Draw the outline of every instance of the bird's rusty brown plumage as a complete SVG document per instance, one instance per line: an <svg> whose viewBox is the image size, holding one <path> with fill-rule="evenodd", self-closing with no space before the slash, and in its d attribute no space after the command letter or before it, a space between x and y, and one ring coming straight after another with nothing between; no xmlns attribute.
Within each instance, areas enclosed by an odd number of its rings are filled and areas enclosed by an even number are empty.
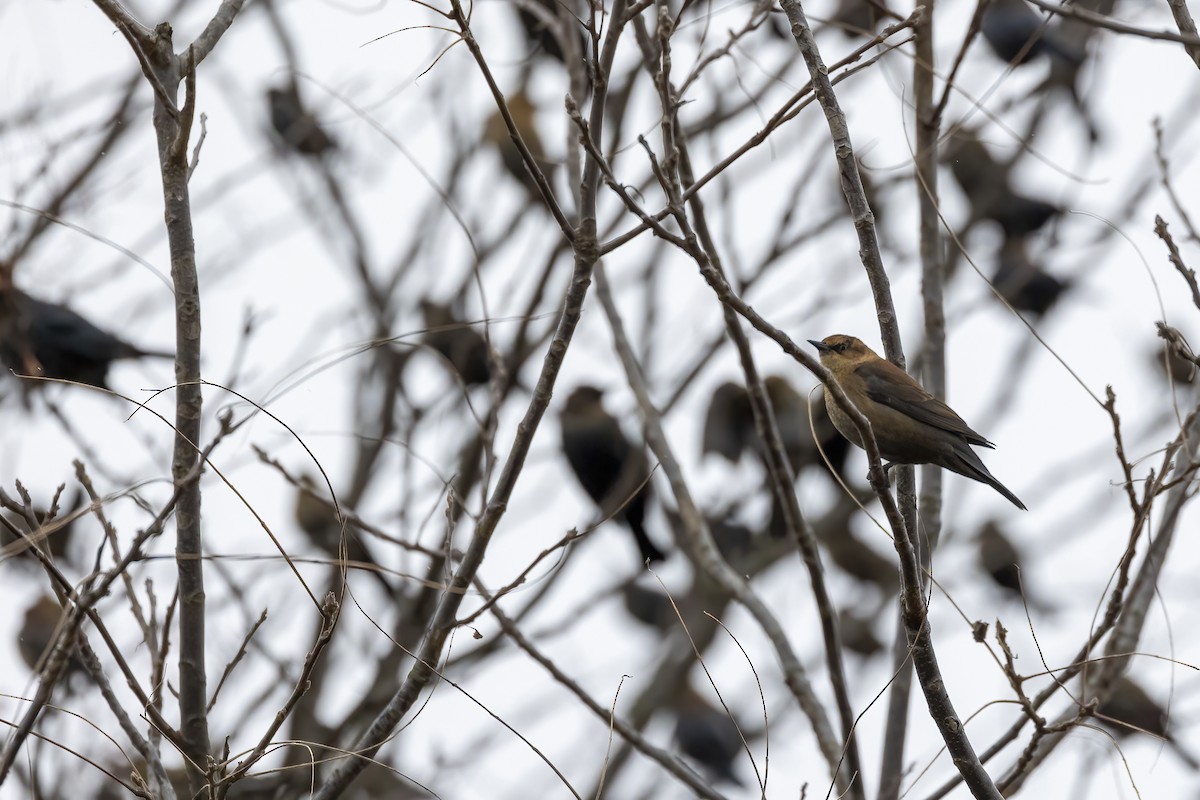
<svg viewBox="0 0 1200 800"><path fill-rule="evenodd" d="M934 464L990 486L1024 511L1025 505L994 477L972 449L971 445L994 448L993 444L971 428L946 404L929 393L900 368L880 357L856 337L834 334L819 342L810 340L820 353L821 362L853 404L869 420L883 460L898 464ZM827 392L826 403L831 419L840 433L857 446L864 446L852 419Z"/></svg>

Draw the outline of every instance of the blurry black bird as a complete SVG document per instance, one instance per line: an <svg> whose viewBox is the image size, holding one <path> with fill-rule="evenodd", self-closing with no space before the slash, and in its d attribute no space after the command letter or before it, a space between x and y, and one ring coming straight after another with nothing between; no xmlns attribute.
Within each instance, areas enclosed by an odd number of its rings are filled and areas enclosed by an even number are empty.
<svg viewBox="0 0 1200 800"><path fill-rule="evenodd" d="M0 358L5 366L19 375L37 376L60 379L106 388L108 368L114 360L147 357L175 358L171 352L144 350L104 331L65 306L41 301L13 287L0 293Z"/></svg>
<svg viewBox="0 0 1200 800"><path fill-rule="evenodd" d="M941 161L950 165L952 174L970 203L972 219L990 219L999 224L1008 239L1024 237L1040 229L1061 212L1060 208L1048 202L1019 194L1011 188L1009 168L998 162L973 130L961 128L946 141Z"/></svg>
<svg viewBox="0 0 1200 800"><path fill-rule="evenodd" d="M504 167L526 190L531 198L540 199L541 194L536 181L526 166L524 158L512 137L498 108L488 120L485 126L485 139L499 154ZM554 165L548 158L536 125L536 108L524 90L519 90L506 97L507 108L517 131L547 182L552 181Z"/></svg>
<svg viewBox="0 0 1200 800"><path fill-rule="evenodd" d="M570 5L563 6L555 0L528 0L531 4L538 7L536 11L525 7L520 3L515 4L519 20L531 51L531 56L540 54L567 64L567 58L556 31L563 29L562 25L565 20L566 35L570 35L575 39L577 50L576 56L586 61L588 54L588 40L581 23L570 10Z"/></svg>
<svg viewBox="0 0 1200 800"><path fill-rule="evenodd" d="M52 518L49 509L34 509L34 515L40 527L31 529L24 516L11 511L5 512L5 516L13 526L26 534L28 538L21 538L11 533L6 526L0 525L0 564L11 558L18 558L21 562L34 564L34 557L26 551L32 546L37 546L59 563L70 562L70 554L77 513L84 504L83 491L76 486L69 500L60 506Z"/></svg>
<svg viewBox="0 0 1200 800"><path fill-rule="evenodd" d="M272 126L286 144L297 152L304 155L319 156L337 147L336 141L320 126L311 112L306 109L299 95L298 88L293 84L288 84L282 87L272 87L267 90L267 95Z"/></svg>
<svg viewBox="0 0 1200 800"><path fill-rule="evenodd" d="M682 689L675 705L676 721L674 729L674 737L682 753L697 762L711 779L724 781L739 786L745 785L733 769L735 761L745 750L738 726L726 711L709 703L688 685Z"/></svg>
<svg viewBox="0 0 1200 800"><path fill-rule="evenodd" d="M1024 242L1020 239L1008 239L1000 249L996 270L992 278L993 286L1013 308L1039 315L1045 314L1070 286L1070 282L1056 278L1033 263L1029 258Z"/></svg>
<svg viewBox="0 0 1200 800"><path fill-rule="evenodd" d="M714 391L706 414L702 439L702 455L715 453L734 463L739 461L745 448L754 435L753 420L748 393L740 383L727 382L722 384Z"/></svg>
<svg viewBox="0 0 1200 800"><path fill-rule="evenodd" d="M873 625L878 616L870 615L858 612L850 608L844 608L839 613L839 627L842 643L848 650L869 659L885 647L874 632Z"/></svg>
<svg viewBox="0 0 1200 800"><path fill-rule="evenodd" d="M623 604L632 618L648 626L661 631L667 630L677 619L672 605L667 595L656 589L644 587L632 579L621 588Z"/></svg>
<svg viewBox="0 0 1200 800"><path fill-rule="evenodd" d="M1163 326L1171 338L1169 341L1160 341L1150 354L1156 370L1176 384L1191 384L1195 379L1198 367L1193 359L1195 355L1185 337L1176 329Z"/></svg>
<svg viewBox="0 0 1200 800"><path fill-rule="evenodd" d="M313 544L326 553L339 561L344 560L351 569L360 568L373 576L389 595L393 594L393 588L381 570L378 562L366 547L352 525L347 524L343 535L343 527L332 504L324 500L329 489L323 484L319 485L311 475L302 474L297 492L294 513L297 524ZM341 552L344 537L345 553Z"/></svg>
<svg viewBox="0 0 1200 800"><path fill-rule="evenodd" d="M1035 12L1022 0L989 0L980 25L980 31L995 54L1004 61L1021 65L1044 54L1052 58L1077 64L1083 62L1084 54L1062 38L1055 27L1047 24L1047 20Z"/></svg>
<svg viewBox="0 0 1200 800"><path fill-rule="evenodd" d="M560 415L562 445L569 464L581 485L597 505L602 513L628 525L636 541L643 561L658 562L666 557L652 542L644 527L646 504L651 494L648 465L643 449L630 445L616 419L603 408L601 390L590 386L580 386L571 393Z"/></svg>
<svg viewBox="0 0 1200 800"><path fill-rule="evenodd" d="M1123 676L1116 681L1108 698L1095 709L1099 717L1108 717L1105 721L1116 735L1123 738L1132 735L1137 731L1145 732L1168 743L1177 755L1193 770L1200 769L1197 759L1176 740L1170 729L1167 710L1152 699L1145 689L1131 679Z"/></svg>
<svg viewBox="0 0 1200 800"><path fill-rule="evenodd" d="M41 595L26 611L18 636L18 650L22 659L31 671L37 672L41 664L43 658L48 658L52 647L55 643L59 632L60 623L66 614L60 604L48 595ZM85 673L86 669L79 657L72 650L67 662L66 675L68 681L72 675Z"/></svg>
<svg viewBox="0 0 1200 800"><path fill-rule="evenodd" d="M899 568L897 562L882 555L852 532L849 528L841 530L829 529L827 534L819 537L819 542L825 550L833 564L847 574L861 581L877 585L885 596L891 597L899 588Z"/></svg>
<svg viewBox="0 0 1200 800"><path fill-rule="evenodd" d="M988 485L1019 508L1025 510L1024 504L991 474L971 446L995 447L969 426L947 404L930 394L903 370L879 356L856 337L834 334L821 341L808 340L820 352L820 360L853 405L869 422L882 458L892 465L930 463ZM851 416L836 403L826 386L826 403L832 419L840 433L859 447L863 446L859 432Z"/></svg>
<svg viewBox="0 0 1200 800"><path fill-rule="evenodd" d="M839 0L838 6L831 18L831 23L848 38L860 38L873 36L881 18L881 12L875 3L870 0Z"/></svg>
<svg viewBox="0 0 1200 800"><path fill-rule="evenodd" d="M802 395L782 376L772 375L764 379L764 386L773 410L781 439L793 470L796 474L806 466L825 463L821 455L822 450L835 471L841 473L849 453L849 444L838 432L827 412L822 392L813 398L812 423L810 427L808 399ZM820 452L814 443L814 430L821 448Z"/></svg>
<svg viewBox="0 0 1200 800"><path fill-rule="evenodd" d="M488 383L491 375L488 346L483 336L472 326L460 321L449 307L423 298L421 304L426 330L422 338L423 343L441 355L468 386Z"/></svg>

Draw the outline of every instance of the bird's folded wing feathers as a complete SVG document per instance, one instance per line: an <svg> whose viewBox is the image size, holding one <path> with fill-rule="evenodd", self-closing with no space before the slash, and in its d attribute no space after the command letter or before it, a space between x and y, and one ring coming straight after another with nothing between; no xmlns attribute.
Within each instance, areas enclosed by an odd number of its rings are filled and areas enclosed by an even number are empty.
<svg viewBox="0 0 1200 800"><path fill-rule="evenodd" d="M888 361L881 360L858 365L855 371L864 381L868 397L876 402L894 409L921 422L943 430L963 436L970 444L993 448L994 445L968 426L950 407L927 392L901 369Z"/></svg>

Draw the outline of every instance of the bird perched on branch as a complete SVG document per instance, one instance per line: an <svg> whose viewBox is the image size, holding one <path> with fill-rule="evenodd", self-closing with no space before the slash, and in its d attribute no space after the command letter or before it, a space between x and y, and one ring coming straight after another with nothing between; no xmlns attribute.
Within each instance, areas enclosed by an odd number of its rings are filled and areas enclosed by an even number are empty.
<svg viewBox="0 0 1200 800"><path fill-rule="evenodd" d="M676 720L674 735L682 753L698 762L711 779L724 781L737 786L745 785L732 768L744 747L739 727L728 712L709 703L690 686L685 686L676 701Z"/></svg>
<svg viewBox="0 0 1200 800"><path fill-rule="evenodd" d="M273 87L266 90L272 127L285 143L298 153L310 156L320 156L329 151L337 148L337 143L318 123L312 113L305 108L296 86L290 83L282 87Z"/></svg>
<svg viewBox="0 0 1200 800"><path fill-rule="evenodd" d="M104 331L65 306L39 300L13 287L0 291L0 358L6 367L19 375L61 379L106 388L108 368L114 360L148 357L175 358L171 352L144 350Z"/></svg>
<svg viewBox="0 0 1200 800"><path fill-rule="evenodd" d="M980 31L995 54L1001 59L1019 66L1043 55L1069 63L1080 64L1086 55L1062 37L1056 28L1048 24L1047 20L1035 12L1022 0L989 0L980 24Z"/></svg>
<svg viewBox="0 0 1200 800"><path fill-rule="evenodd" d="M644 526L646 505L651 493L648 465L643 449L630 445L616 419L603 408L601 390L590 386L580 386L571 393L560 416L563 451L580 484L597 505L602 513L626 524L633 533L643 561L660 562L666 557L648 536Z"/></svg>
<svg viewBox="0 0 1200 800"><path fill-rule="evenodd" d="M1200 770L1200 765L1195 756L1183 747L1173 735L1169 725L1169 716L1166 710L1152 699L1145 689L1128 677L1122 676L1115 683L1107 699L1096 708L1096 715L1110 727L1117 736L1124 738L1138 731L1144 732L1165 741L1182 760L1193 770Z"/></svg>
<svg viewBox="0 0 1200 800"><path fill-rule="evenodd" d="M439 304L424 298L421 303L426 329L422 339L423 343L441 355L468 386L488 383L491 376L488 347L485 339L474 327L459 320L449 306Z"/></svg>
<svg viewBox="0 0 1200 800"><path fill-rule="evenodd" d="M1007 239L999 251L997 266L992 278L992 283L996 290L1013 308L1039 315L1044 315L1070 286L1070 282L1056 278L1032 262L1021 238Z"/></svg>
<svg viewBox="0 0 1200 800"><path fill-rule="evenodd" d="M1027 579L1022 572L1023 561L1020 551L994 520L986 523L979 532L977 539L979 565L997 586L1020 601L1028 605L1032 610L1044 613L1053 612L1053 606L1043 600L1031 590Z"/></svg>
<svg viewBox="0 0 1200 800"><path fill-rule="evenodd" d="M868 420L883 459L889 462L887 469L896 464L934 464L990 486L1019 508L1025 509L1024 504L994 477L972 449L971 445L994 448L993 444L972 429L947 405L930 394L900 368L880 357L856 337L834 334L821 341L808 340L820 352L820 360L852 403ZM832 420L839 432L857 446L863 447L863 441L850 415L839 406L826 386L825 399Z"/></svg>
<svg viewBox="0 0 1200 800"><path fill-rule="evenodd" d="M1011 188L1009 166L998 162L974 130L960 128L946 142L941 160L950 166L953 177L968 198L972 219L990 219L999 224L1006 237L1012 239L1026 236L1040 229L1062 211L1059 207L1046 201L1020 194Z"/></svg>
<svg viewBox="0 0 1200 800"><path fill-rule="evenodd" d="M501 112L498 108L488 120L485 127L485 139L499 154L504 167L526 190L532 198L541 199L541 194L536 181L528 169L520 150L511 135ZM517 132L543 175L549 182L552 178L554 165L548 158L536 126L536 108L524 89L514 92L506 98L506 105Z"/></svg>
<svg viewBox="0 0 1200 800"><path fill-rule="evenodd" d="M48 658L51 650L58 636L60 623L65 615L63 607L48 595L42 595L26 611L18 636L18 650L21 657L31 671L37 672L42 665L43 658ZM86 669L83 663L75 653L73 645L68 655L64 684L67 684L72 676L85 673Z"/></svg>

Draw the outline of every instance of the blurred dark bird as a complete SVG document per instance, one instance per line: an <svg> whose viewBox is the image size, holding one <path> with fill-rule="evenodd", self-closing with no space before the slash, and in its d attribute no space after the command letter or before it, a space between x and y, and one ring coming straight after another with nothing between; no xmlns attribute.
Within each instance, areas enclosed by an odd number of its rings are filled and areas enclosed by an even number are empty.
<svg viewBox="0 0 1200 800"><path fill-rule="evenodd" d="M848 38L868 38L874 35L881 16L879 8L870 0L840 0L830 22Z"/></svg>
<svg viewBox="0 0 1200 800"><path fill-rule="evenodd" d="M1166 742L1179 757L1193 770L1200 770L1200 762L1177 741L1170 730L1168 714L1165 708L1157 704L1141 686L1128 677L1123 676L1117 679L1108 698L1096 708L1096 715L1106 722L1114 734L1122 738L1132 735L1137 731L1145 732Z"/></svg>
<svg viewBox="0 0 1200 800"><path fill-rule="evenodd" d="M724 709L713 706L689 686L685 686L680 693L675 706L676 719L674 737L682 753L698 763L710 779L724 781L737 786L745 785L733 770L735 760L745 751L738 725Z"/></svg>
<svg viewBox="0 0 1200 800"><path fill-rule="evenodd" d="M11 558L19 558L23 562L31 564L35 563L34 557L26 551L32 546L39 547L59 563L70 562L71 543L77 518L73 518L85 502L82 490L76 487L73 491L70 499L51 517L49 509L34 509L34 515L40 527L32 530L24 516L8 510L4 515L14 527L27 534L29 539L23 539L9 532L7 527L0 525L0 563Z"/></svg>
<svg viewBox="0 0 1200 800"><path fill-rule="evenodd" d="M380 584L389 595L393 595L393 588L381 570L379 563L366 547L352 525L347 524L343 535L343 527L332 504L324 500L329 487L319 484L310 474L302 474L297 492L294 513L297 524L315 546L335 559L347 562L348 568L365 570ZM345 553L341 550L344 537Z"/></svg>
<svg viewBox="0 0 1200 800"><path fill-rule="evenodd" d="M656 589L645 587L635 581L629 581L621 589L624 606L632 618L648 626L661 631L667 630L677 619L674 609L667 595Z"/></svg>
<svg viewBox="0 0 1200 800"><path fill-rule="evenodd" d="M468 386L487 384L491 376L488 347L484 338L473 326L460 321L449 307L423 298L421 304L426 330L422 338L423 343L441 355Z"/></svg>
<svg viewBox="0 0 1200 800"><path fill-rule="evenodd" d="M485 127L485 141L499 153L504 168L523 186L532 198L541 199L541 194L536 181L528 169L518 147L512 138L502 115L498 108L488 120ZM555 164L547 159L545 149L536 126L536 108L524 90L519 90L506 97L506 105L517 131L543 175L549 183L552 179Z"/></svg>
<svg viewBox="0 0 1200 800"><path fill-rule="evenodd" d="M26 611L18 636L18 650L21 657L30 670L36 673L41 665L43 657L48 658L52 647L56 641L60 623L66 614L60 604L48 595L42 595ZM74 675L86 673L86 668L73 649L67 663L64 684Z"/></svg>
<svg viewBox="0 0 1200 800"><path fill-rule="evenodd" d="M899 590L899 566L895 559L886 557L862 540L848 528L843 529L827 528L825 535L819 535L818 540L828 554L830 561L845 573L861 581L878 586L885 597L891 597ZM822 529L816 528L819 534Z"/></svg>
<svg viewBox="0 0 1200 800"><path fill-rule="evenodd" d="M576 57L588 60L588 39L580 22L570 10L569 4L560 9L561 3L554 0L530 0L531 4L538 7L537 11L525 7L519 3L515 4L519 20L531 51L530 56L541 54L567 65L567 59L556 31L564 20L567 26L568 35L572 35L577 43Z"/></svg>
<svg viewBox="0 0 1200 800"><path fill-rule="evenodd" d="M1008 167L998 162L973 130L961 128L945 142L942 161L950 166L952 174L969 201L972 219L990 219L999 224L1007 239L1024 237L1040 229L1061 212L1060 208L1048 202L1019 194L1011 188Z"/></svg>
<svg viewBox="0 0 1200 800"><path fill-rule="evenodd" d="M733 382L725 382L714 391L706 414L702 439L702 455L716 453L732 463L737 463L754 435L753 418L748 394L743 385Z"/></svg>
<svg viewBox="0 0 1200 800"><path fill-rule="evenodd" d="M1056 28L1048 24L1046 19L1035 12L1022 0L989 0L982 19L980 31L992 50L1002 60L1020 66L1044 54L1054 59L1077 64L1082 62L1085 54L1063 39Z"/></svg>
<svg viewBox="0 0 1200 800"><path fill-rule="evenodd" d="M798 473L806 466L824 463L814 443L813 432L814 427L821 446L836 471L841 471L849 451L847 443L837 432L825 411L823 399L814 400L813 425L810 429L808 402L783 376L768 376L764 381L764 388L772 407L780 437L793 472ZM715 391L706 414L702 448L704 454L717 453L735 464L748 447L763 455L764 449L758 439L748 394L743 386L728 381Z"/></svg>
<svg viewBox="0 0 1200 800"><path fill-rule="evenodd" d="M1015 309L1032 313L1040 316L1047 312L1070 286L1070 281L1057 279L1030 261L1023 239L1008 239L1000 249L996 270L992 278L993 285L1003 298Z"/></svg>
<svg viewBox="0 0 1200 800"><path fill-rule="evenodd" d="M1160 342L1151 352L1151 356L1155 369L1165 377L1169 376L1172 382L1176 384L1191 384L1195 379L1198 367L1196 363L1180 354L1170 342ZM1179 345L1183 352L1194 356L1183 334L1178 334Z"/></svg>
<svg viewBox="0 0 1200 800"><path fill-rule="evenodd" d="M318 123L312 113L305 108L295 84L289 84L282 87L273 87L266 90L272 127L279 135L284 143L297 152L308 156L320 156L329 151L337 148L337 143Z"/></svg>
<svg viewBox="0 0 1200 800"><path fill-rule="evenodd" d="M857 612L850 608L844 608L839 613L839 628L843 646L847 649L866 658L870 658L884 649L884 645L875 634L873 627L876 617Z"/></svg>
<svg viewBox="0 0 1200 800"><path fill-rule="evenodd" d="M997 586L1018 600L1024 602L1033 610L1046 613L1052 611L1052 606L1042 600L1032 591L1027 578L1023 577L1021 554L1015 545L994 520L987 522L980 530L977 539L979 565Z"/></svg>
<svg viewBox="0 0 1200 800"><path fill-rule="evenodd" d="M571 393L560 415L560 421L563 451L580 484L597 505L605 518L609 516L628 525L634 536L643 561L655 563L666 557L652 542L644 527L646 504L651 494L648 465L643 449L633 447L625 437L617 420L603 408L601 390L590 386L580 386Z"/></svg>
<svg viewBox="0 0 1200 800"><path fill-rule="evenodd" d="M104 331L65 306L44 302L14 288L0 292L0 358L6 367L19 375L62 379L107 389L107 371L114 360L147 357L175 358L171 352L145 350L124 341Z"/></svg>
<svg viewBox="0 0 1200 800"><path fill-rule="evenodd" d="M904 371L880 357L857 338L844 335L833 335L821 341L808 340L819 351L821 362L853 404L869 421L883 459L894 464L934 464L990 486L1019 508L1026 509L1022 502L994 477L972 449L971 445L994 448L993 444L969 427L950 407L927 392ZM836 428L852 442L862 448L862 440L850 416L838 406L826 388L826 405Z"/></svg>

